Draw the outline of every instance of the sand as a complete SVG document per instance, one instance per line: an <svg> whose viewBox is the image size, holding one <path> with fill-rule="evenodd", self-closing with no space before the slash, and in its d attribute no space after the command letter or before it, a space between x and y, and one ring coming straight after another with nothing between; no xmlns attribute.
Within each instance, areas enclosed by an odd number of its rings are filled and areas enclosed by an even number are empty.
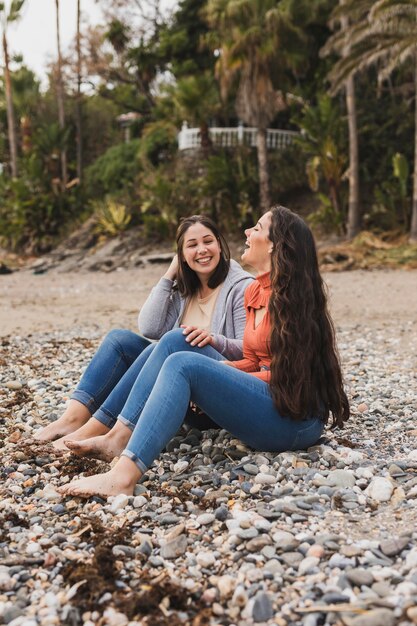
<svg viewBox="0 0 417 626"><path fill-rule="evenodd" d="M29 270L24 270L0 277L0 336L29 334L54 330L69 330L76 327L105 332L112 328L121 327L136 330L137 314L151 288L163 274L168 266L164 264L149 265L144 268L111 272L64 273L54 270L38 275ZM410 330L416 328L417 316L417 270L392 270L358 271L324 274L329 290L331 311L336 324L344 327L358 324L379 327L402 321L410 321Z"/></svg>

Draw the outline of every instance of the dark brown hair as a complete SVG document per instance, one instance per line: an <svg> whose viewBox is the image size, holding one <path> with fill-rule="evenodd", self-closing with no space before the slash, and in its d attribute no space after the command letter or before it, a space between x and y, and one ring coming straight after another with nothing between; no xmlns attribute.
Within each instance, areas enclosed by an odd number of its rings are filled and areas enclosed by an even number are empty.
<svg viewBox="0 0 417 626"><path fill-rule="evenodd" d="M269 303L269 311L271 318L271 329L270 348L272 357L271 364L271 392L276 406L280 413L296 420L300 420L319 414L326 423L332 413L332 426L342 427L349 416L349 404L343 386L340 362L336 347L334 327L327 308L327 299L323 281L319 269L316 248L311 230L299 216L282 206L274 206L271 210L271 221L269 237L273 245L271 257L271 295Z"/></svg>
<svg viewBox="0 0 417 626"><path fill-rule="evenodd" d="M177 288L180 294L184 297L189 297L196 293L201 284L197 274L192 270L184 260L182 253L185 235L189 228L193 225L199 223L209 229L217 240L220 246L220 260L214 272L208 282L208 287L213 289L223 283L228 273L230 265L230 249L224 237L220 232L216 224L210 217L203 215L194 215L182 219L177 230L176 240L178 259Z"/></svg>

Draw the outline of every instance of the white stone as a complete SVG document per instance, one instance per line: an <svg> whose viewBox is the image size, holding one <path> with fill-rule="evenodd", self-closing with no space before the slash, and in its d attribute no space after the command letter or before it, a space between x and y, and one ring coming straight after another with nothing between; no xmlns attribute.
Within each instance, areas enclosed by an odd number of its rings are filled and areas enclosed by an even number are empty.
<svg viewBox="0 0 417 626"><path fill-rule="evenodd" d="M339 456L348 466L355 463L359 463L364 460L365 456L362 452L348 448L343 448L337 452L339 452Z"/></svg>
<svg viewBox="0 0 417 626"><path fill-rule="evenodd" d="M123 614L110 607L104 611L103 616L105 618L105 622L106 626L126 626L129 621L126 615Z"/></svg>
<svg viewBox="0 0 417 626"><path fill-rule="evenodd" d="M138 496L136 496L133 501L133 507L136 508L140 508L146 505L148 501L144 496L140 495Z"/></svg>
<svg viewBox="0 0 417 626"><path fill-rule="evenodd" d="M207 525L212 524L215 520L215 515L211 513L203 513L196 518L196 522L201 525Z"/></svg>
<svg viewBox="0 0 417 626"><path fill-rule="evenodd" d="M412 569L417 568L417 548L415 547L410 550L406 557L405 564L407 569Z"/></svg>
<svg viewBox="0 0 417 626"><path fill-rule="evenodd" d="M29 542L26 548L26 553L32 555L40 552L41 551L41 547L39 543L35 542Z"/></svg>
<svg viewBox="0 0 417 626"><path fill-rule="evenodd" d="M272 523L265 519L261 517L260 518L254 520L254 526L257 530L268 531L269 531L272 526Z"/></svg>
<svg viewBox="0 0 417 626"><path fill-rule="evenodd" d="M16 583L16 580L11 577L10 575L5 572L0 572L0 591L11 591L14 587Z"/></svg>
<svg viewBox="0 0 417 626"><path fill-rule="evenodd" d="M400 595L405 596L412 596L416 594L417 590L417 585L414 583L410 581L403 581L396 586L395 592Z"/></svg>
<svg viewBox="0 0 417 626"><path fill-rule="evenodd" d="M271 559L266 562L264 566L264 570L269 572L275 575L276 574L283 574L284 572L284 568L280 562L276 559Z"/></svg>
<svg viewBox="0 0 417 626"><path fill-rule="evenodd" d="M189 466L189 462L185 461L179 461L173 465L174 472L179 474L184 472L188 467Z"/></svg>
<svg viewBox="0 0 417 626"><path fill-rule="evenodd" d="M44 489L43 490L43 499L47 500L48 501L53 501L62 499L62 496L50 485L46 485Z"/></svg>
<svg viewBox="0 0 417 626"><path fill-rule="evenodd" d="M389 501L391 497L394 490L394 486L390 480L386 478L382 477L377 477L372 480L370 484L365 491L366 495L375 500L379 502L385 502Z"/></svg>
<svg viewBox="0 0 417 626"><path fill-rule="evenodd" d="M44 601L46 605L46 606L56 609L60 607L60 601L58 596L53 592L47 592L44 597Z"/></svg>
<svg viewBox="0 0 417 626"><path fill-rule="evenodd" d="M221 599L226 599L230 597L234 591L237 582L235 578L229 575L222 575L217 581L217 587L219 590Z"/></svg>
<svg viewBox="0 0 417 626"><path fill-rule="evenodd" d="M317 557L311 556L303 559L300 563L298 569L298 574L301 576L311 573L317 566L320 562L320 559Z"/></svg>
<svg viewBox="0 0 417 626"><path fill-rule="evenodd" d="M273 475L260 472L260 473L255 476L255 483L258 484L274 484L277 482L277 478Z"/></svg>
<svg viewBox="0 0 417 626"><path fill-rule="evenodd" d="M332 487L345 488L353 487L355 484L355 477L352 471L350 470L337 469L330 472L328 476L326 481L327 485Z"/></svg>
<svg viewBox="0 0 417 626"><path fill-rule="evenodd" d="M238 585L235 590L231 601L231 605L234 606L245 607L248 601L248 597L244 587L243 585Z"/></svg>
<svg viewBox="0 0 417 626"><path fill-rule="evenodd" d="M355 475L359 478L371 479L372 478L374 474L371 468L367 467L359 467L355 469Z"/></svg>
<svg viewBox="0 0 417 626"><path fill-rule="evenodd" d="M274 533L272 537L273 541L281 547L295 546L298 545L298 541L295 538L290 532L286 531L281 531L281 530Z"/></svg>
<svg viewBox="0 0 417 626"><path fill-rule="evenodd" d="M124 494L120 494L116 496L115 496L111 503L110 510L113 514L125 508L129 502L129 496L128 496Z"/></svg>
<svg viewBox="0 0 417 626"><path fill-rule="evenodd" d="M211 566L216 562L216 558L212 552L201 552L197 554L196 559L198 564L202 567L206 568Z"/></svg>

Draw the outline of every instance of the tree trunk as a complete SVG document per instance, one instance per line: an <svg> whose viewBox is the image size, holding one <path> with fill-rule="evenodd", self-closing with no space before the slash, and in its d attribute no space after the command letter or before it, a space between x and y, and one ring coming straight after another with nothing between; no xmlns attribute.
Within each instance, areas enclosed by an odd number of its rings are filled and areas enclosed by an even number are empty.
<svg viewBox="0 0 417 626"><path fill-rule="evenodd" d="M210 150L212 146L212 141L210 137L209 130L209 128L206 122L204 122L200 124L200 137L201 147L203 151L206 155L207 157L207 154Z"/></svg>
<svg viewBox="0 0 417 626"><path fill-rule="evenodd" d="M355 92L354 77L350 76L346 82L346 99L348 118L349 146L349 194L347 224L347 239L353 239L361 230L361 213L359 197L359 163L358 140ZM346 30L350 24L347 16L341 16L341 26L342 30ZM343 56L346 57L350 52L350 46L349 44L344 47ZM347 0L340 0L340 5L343 6Z"/></svg>
<svg viewBox="0 0 417 626"><path fill-rule="evenodd" d="M62 75L62 60L60 40L60 30L59 7L59 0L55 0L56 8L56 19L57 41L57 52L58 56L57 75L57 97L58 113L59 125L62 131L65 129L64 93ZM67 174L67 158L66 151L63 147L61 151L61 173L63 188L66 186L68 177Z"/></svg>
<svg viewBox="0 0 417 626"><path fill-rule="evenodd" d="M415 71L415 120L414 139L415 143L414 156L414 165L413 188L412 216L411 221L410 235L409 239L410 243L417 243L417 56L416 54Z"/></svg>
<svg viewBox="0 0 417 626"><path fill-rule="evenodd" d="M271 207L270 194L270 187L268 167L268 162L266 138L266 128L258 128L257 133L257 147L258 165L259 175L260 197L260 204L262 211L266 211Z"/></svg>
<svg viewBox="0 0 417 626"><path fill-rule="evenodd" d="M6 97L7 115L8 133L10 157L11 167L11 171L13 178L17 178L18 174L17 153L17 145L15 121L12 94L12 88L10 76L8 48L6 34L7 33L3 32L3 49L5 66L4 75Z"/></svg>
<svg viewBox="0 0 417 626"><path fill-rule="evenodd" d="M361 212L359 196L359 163L358 140L357 123L355 95L354 79L352 75L347 81L346 86L346 98L348 117L349 141L349 198L347 222L347 236L349 240L353 238L361 231Z"/></svg>
<svg viewBox="0 0 417 626"><path fill-rule="evenodd" d="M77 177L80 184L82 181L82 155L82 105L81 82L81 53L80 30L81 9L80 0L77 0L77 31L76 36L77 58L77 83L76 106L76 134L77 156Z"/></svg>

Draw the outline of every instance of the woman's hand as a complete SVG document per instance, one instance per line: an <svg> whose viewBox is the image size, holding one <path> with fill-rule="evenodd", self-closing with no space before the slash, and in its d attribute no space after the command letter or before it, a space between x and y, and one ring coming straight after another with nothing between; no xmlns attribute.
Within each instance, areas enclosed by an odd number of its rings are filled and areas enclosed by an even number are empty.
<svg viewBox="0 0 417 626"><path fill-rule="evenodd" d="M191 326L181 325L181 328L183 328L183 334L186 335L186 341L190 343L192 346L196 346L201 348L207 345L212 344L213 338L209 331L197 328L196 326Z"/></svg>
<svg viewBox="0 0 417 626"><path fill-rule="evenodd" d="M164 275L164 277L168 279L173 281L176 279L178 268L178 256L176 253L173 258L169 267L167 271Z"/></svg>

